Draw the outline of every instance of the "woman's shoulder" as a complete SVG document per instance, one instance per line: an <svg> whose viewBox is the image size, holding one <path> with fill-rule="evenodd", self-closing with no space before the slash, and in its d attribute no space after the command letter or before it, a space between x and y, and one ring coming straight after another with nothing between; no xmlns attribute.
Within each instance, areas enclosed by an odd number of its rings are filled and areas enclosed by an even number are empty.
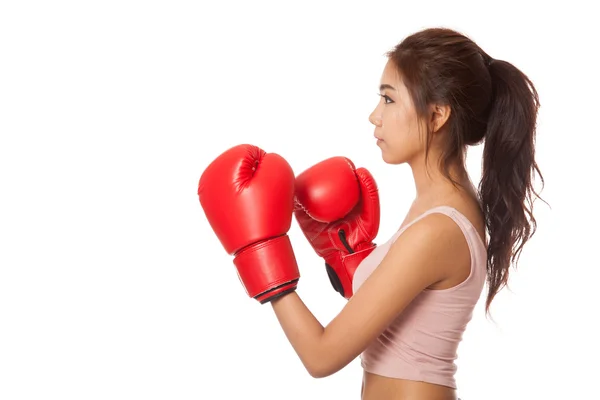
<svg viewBox="0 0 600 400"><path fill-rule="evenodd" d="M479 235L482 245L485 246L484 236L485 226L482 212L477 202L457 201L450 201L427 209L401 229L392 247L404 247L404 251L408 250L406 244L420 240L428 240L426 248L420 247L421 251L426 251L429 261L436 270L440 280L430 286L430 289L443 289L451 287L461 282L469 276L471 269L472 246L480 246L472 239L474 235Z"/></svg>
<svg viewBox="0 0 600 400"><path fill-rule="evenodd" d="M452 209L465 221L471 225L475 230L484 244L486 243L486 237L485 233L486 231L484 214L478 199L471 197L466 197L453 200L448 202L447 206Z"/></svg>

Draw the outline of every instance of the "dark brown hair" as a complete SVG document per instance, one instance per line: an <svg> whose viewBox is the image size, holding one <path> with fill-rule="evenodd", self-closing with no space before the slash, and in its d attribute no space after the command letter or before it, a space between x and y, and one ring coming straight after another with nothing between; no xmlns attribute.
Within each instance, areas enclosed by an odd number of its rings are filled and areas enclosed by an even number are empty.
<svg viewBox="0 0 600 400"><path fill-rule="evenodd" d="M451 111L447 124L447 146L440 161L445 176L452 181L449 171L450 164L457 161L464 164L466 145L475 145L484 142L482 178L479 187L479 197L489 238L487 257L488 291L485 310L487 314L493 298L507 284L511 262L516 264L523 247L535 232L537 225L532 212L534 196L540 198L533 187L534 173L538 173L543 187L543 177L535 160L536 119L540 103L536 89L528 77L509 62L493 59L465 35L447 28L431 28L410 35L385 55L396 67L411 96L419 118L427 118L430 104L450 105ZM428 128L427 151L432 134Z"/></svg>

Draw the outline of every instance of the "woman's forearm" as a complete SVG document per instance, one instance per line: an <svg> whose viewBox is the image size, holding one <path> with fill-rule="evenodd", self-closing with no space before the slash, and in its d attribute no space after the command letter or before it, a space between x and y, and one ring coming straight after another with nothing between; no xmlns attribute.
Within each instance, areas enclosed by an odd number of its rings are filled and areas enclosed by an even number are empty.
<svg viewBox="0 0 600 400"><path fill-rule="evenodd" d="M271 302L274 311L285 334L307 370L312 377L322 377L329 374L325 365L327 357L324 353L323 342L324 327L322 325L305 305L296 292L294 292Z"/></svg>

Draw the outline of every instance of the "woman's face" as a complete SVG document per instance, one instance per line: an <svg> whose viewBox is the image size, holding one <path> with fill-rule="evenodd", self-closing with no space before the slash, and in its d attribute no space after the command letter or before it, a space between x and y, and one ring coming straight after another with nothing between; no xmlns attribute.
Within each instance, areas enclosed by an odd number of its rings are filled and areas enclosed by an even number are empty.
<svg viewBox="0 0 600 400"><path fill-rule="evenodd" d="M425 125L421 124L422 135L419 131L419 121L413 104L407 89L403 83L400 76L392 62L388 61L383 72L380 83L380 101L369 117L369 121L375 126L374 135L382 152L382 158L386 163L395 164L409 163L425 151Z"/></svg>

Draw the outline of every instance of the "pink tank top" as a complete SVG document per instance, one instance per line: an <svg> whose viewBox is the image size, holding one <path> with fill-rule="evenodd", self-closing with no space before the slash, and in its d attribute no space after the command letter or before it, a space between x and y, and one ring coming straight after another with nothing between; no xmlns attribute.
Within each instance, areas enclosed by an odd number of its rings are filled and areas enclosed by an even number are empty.
<svg viewBox="0 0 600 400"><path fill-rule="evenodd" d="M434 207L422 214L397 232L385 243L377 247L358 267L353 278L353 289L355 293L361 285L380 263L396 239L410 226L431 213L441 213L453 219L463 232L469 247L471 259L471 271L467 279L452 288L437 290L427 289L420 293L376 340L371 343L361 356L361 365L365 371L386 377L427 382L456 388L455 380L457 349L467 325L472 318L473 310L481 295L486 276L487 250L477 231L466 217L455 209L447 206Z"/></svg>

